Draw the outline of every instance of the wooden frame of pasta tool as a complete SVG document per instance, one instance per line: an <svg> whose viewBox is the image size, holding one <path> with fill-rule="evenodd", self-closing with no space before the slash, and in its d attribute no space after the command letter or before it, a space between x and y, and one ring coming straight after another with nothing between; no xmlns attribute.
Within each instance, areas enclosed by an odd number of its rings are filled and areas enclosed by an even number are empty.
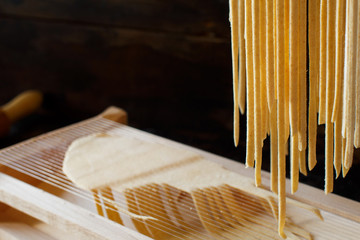
<svg viewBox="0 0 360 240"><path fill-rule="evenodd" d="M8 166L3 166L0 175L0 202L4 203L0 205L1 214L0 223L0 240L4 235L6 239L43 239L64 239L64 235L68 239L149 239L149 238L99 215L95 211L91 211L81 205L81 201L73 198L69 199L65 196L63 190L52 187L47 177L41 180L12 169L8 159L14 153L18 150L29 151L27 156L30 160L35 154L28 149L28 144L36 144L44 141L49 144L47 148L53 147L47 140L51 137L58 136L56 141L60 141L65 132L69 130L75 130L84 125L105 118L122 123L127 123L127 116L124 111L115 107L111 107L99 116L34 138L0 151L0 162ZM359 229L360 223L360 203L331 194L325 196L323 191L299 183L299 189L297 193L288 197L320 209L324 217L324 223L319 222L320 226L324 226L328 224L341 223L352 229ZM252 179L253 169L245 168L243 164L206 152L122 125L120 126L131 134L169 144L198 153L209 160L220 164L224 167ZM294 212L290 209L288 214L294 214L309 227L314 239L323 239L324 230L320 227L316 232L312 230L318 223L305 218L302 211ZM263 171L263 187L269 189L269 174ZM105 203L98 202L98 207L102 207ZM24 219L22 213L27 214ZM54 170L54 175L59 173ZM289 186L289 180L286 185ZM56 151L55 147L52 151Z"/></svg>

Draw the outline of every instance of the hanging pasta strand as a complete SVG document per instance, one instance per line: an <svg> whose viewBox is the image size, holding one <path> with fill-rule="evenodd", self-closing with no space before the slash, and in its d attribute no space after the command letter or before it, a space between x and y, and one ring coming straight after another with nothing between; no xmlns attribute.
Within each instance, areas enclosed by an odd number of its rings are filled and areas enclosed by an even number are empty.
<svg viewBox="0 0 360 240"><path fill-rule="evenodd" d="M342 119L343 117L342 124L342 134L343 138L346 138L346 119L348 114L347 109L348 111L347 104L348 92L349 72L349 55L350 47L349 49L350 43L349 31L350 25L350 0L346 0L346 15L345 36L345 41L344 46L345 44L344 55L344 70L343 91L343 112Z"/></svg>
<svg viewBox="0 0 360 240"><path fill-rule="evenodd" d="M239 24L238 22L239 30L239 89L238 95L239 99L238 102L240 109L240 111L243 115L245 111L246 88L246 70L245 49L245 6L244 1L246 0L238 0L238 16Z"/></svg>
<svg viewBox="0 0 360 240"><path fill-rule="evenodd" d="M271 164L270 168L271 172L271 189L274 193L278 194L278 139L277 134L278 136L277 129L277 104L275 99L275 102L270 113L270 132L271 138L270 142L271 146Z"/></svg>
<svg viewBox="0 0 360 240"><path fill-rule="evenodd" d="M345 31L345 26L346 6L345 1L341 0L337 0L336 5L336 24L335 43L336 47L335 58L335 91L334 104L332 116L332 122L334 122L337 118L339 114L340 102L342 102L343 85L344 75L344 51L345 45L344 41Z"/></svg>
<svg viewBox="0 0 360 240"><path fill-rule="evenodd" d="M278 194L278 147L277 112L277 93L276 88L277 88L275 72L276 61L275 54L276 54L275 47L276 41L274 41L276 38L276 31L275 22L276 10L274 7L277 1L269 0L265 2L267 10L266 17L267 22L266 27L267 35L266 33L267 46L266 50L267 64L267 78L268 100L268 105L270 113L270 119L271 151L271 189L274 193Z"/></svg>
<svg viewBox="0 0 360 240"><path fill-rule="evenodd" d="M326 47L327 15L327 0L321 0L320 9L320 52L319 59L320 57L320 62L319 71L320 69L319 78L319 124L324 124L325 122L326 116Z"/></svg>
<svg viewBox="0 0 360 240"><path fill-rule="evenodd" d="M239 97L238 102L241 114L245 114L246 84L246 70L245 49L245 0L238 0L238 15L239 23L238 21L239 31L239 86L238 91L239 89L238 95Z"/></svg>
<svg viewBox="0 0 360 240"><path fill-rule="evenodd" d="M345 158L346 146L346 138L341 139L343 140L342 143L342 177L345 178L349 170L349 169L345 167L345 163L344 162Z"/></svg>
<svg viewBox="0 0 360 240"><path fill-rule="evenodd" d="M320 45L321 39L320 28L321 8L321 0L316 0L316 22L315 20L316 28L316 55L316 60L315 65L317 69L316 72L317 72L316 85L316 93L317 91L316 98L316 106L317 112L319 111L320 99L319 95L320 87Z"/></svg>
<svg viewBox="0 0 360 240"><path fill-rule="evenodd" d="M234 132L234 142L235 146L237 146L239 141L239 130L240 132L239 123L239 113L238 98L239 70L239 43L239 37L238 28L239 30L238 22L239 24L238 17L238 0L231 0L230 5L230 21L231 25L232 47L232 52L233 74L233 87L234 109L233 107L234 115L234 120L233 124Z"/></svg>
<svg viewBox="0 0 360 240"><path fill-rule="evenodd" d="M286 141L285 132L284 125L285 127L285 100L284 69L283 67L285 63L285 52L284 45L285 41L284 30L284 7L284 0L276 0L276 40L276 48L277 64L276 68L277 76L277 94L278 102L277 100L278 135L278 188L279 208L278 231L281 237L286 238L284 231L286 211L286 200L285 181L286 175L285 146Z"/></svg>
<svg viewBox="0 0 360 240"><path fill-rule="evenodd" d="M306 66L306 48L307 40L306 21L303 19L306 19L307 5L306 0L300 0L299 13L300 24L299 25L299 84L299 89L300 93L299 95L300 99L299 104L300 102L299 109L299 150L304 151L307 145L307 133L306 135L307 122L306 118L307 114L306 107L307 99L306 97L307 93Z"/></svg>
<svg viewBox="0 0 360 240"><path fill-rule="evenodd" d="M291 148L290 153L291 151L290 158L291 160L290 165L291 173L290 171L291 181L291 193L293 194L297 191L298 187L299 175L299 165L300 159L299 161L300 156L300 152L298 148L298 134L294 134L296 135L291 136Z"/></svg>
<svg viewBox="0 0 360 240"><path fill-rule="evenodd" d="M289 105L289 50L290 52L289 45L289 9L290 5L289 0L285 0L284 3L284 45L284 52L285 56L284 59L284 63L285 65L283 66L284 70L284 74L285 106L285 133L286 139L288 144L290 132L290 126ZM288 151L289 147L288 146L284 149L286 149L286 155L288 155Z"/></svg>
<svg viewBox="0 0 360 240"><path fill-rule="evenodd" d="M317 85L319 73L318 72L318 39L316 38L318 29L317 28L317 22L319 22L319 10L317 7L317 1L309 1L308 12L308 19L309 25L308 29L309 33L308 37L309 45L309 88L308 125L308 167L311 171L315 166L317 162L316 157L316 152L317 118Z"/></svg>
<svg viewBox="0 0 360 240"><path fill-rule="evenodd" d="M305 176L307 176L306 155L306 150L300 151L299 149L299 164L300 172Z"/></svg>
<svg viewBox="0 0 360 240"><path fill-rule="evenodd" d="M274 5L273 0L267 0L266 3L266 81L268 104L268 108L271 113L273 107L275 103L275 85L274 64L275 63L274 56L274 40L273 19L274 19L273 14L273 7Z"/></svg>
<svg viewBox="0 0 360 240"><path fill-rule="evenodd" d="M259 12L260 16L259 22L260 24L260 60L260 87L261 109L261 116L262 134L261 132L262 137L262 141L265 140L269 131L268 118L268 105L267 101L268 97L267 98L266 79L266 0L260 0Z"/></svg>
<svg viewBox="0 0 360 240"><path fill-rule="evenodd" d="M293 136L297 134L299 130L298 125L299 114L298 110L299 102L299 93L298 89L299 81L299 63L298 65L299 59L299 1L290 0L290 64L289 87L290 88L289 95L290 120L291 130L291 135Z"/></svg>
<svg viewBox="0 0 360 240"><path fill-rule="evenodd" d="M246 53L246 57L247 89L247 101L246 99L247 107L247 133L246 148L247 146L246 153L246 167L253 167L254 165L255 152L254 141L254 98L254 81L253 58L253 53L252 48L253 50L252 35L252 0L246 0L245 9L245 35Z"/></svg>
<svg viewBox="0 0 360 240"><path fill-rule="evenodd" d="M338 178L340 174L341 170L343 154L342 156L343 143L343 140L341 132L342 124L342 119L341 115L343 111L342 110L342 99L341 97L339 104L340 106L338 112L337 117L334 122L334 166L336 173L336 178Z"/></svg>
<svg viewBox="0 0 360 240"><path fill-rule="evenodd" d="M252 5L253 39L253 58L254 80L254 94L255 98L254 102L255 113L254 117L255 129L255 159L256 163L255 168L256 168L255 173L255 182L256 186L261 186L261 175L262 153L262 131L261 112L262 114L261 107L261 90L260 69L261 71L260 64L260 31L257 31L257 29L260 29L260 1L252 1Z"/></svg>
<svg viewBox="0 0 360 240"><path fill-rule="evenodd" d="M336 47L335 58L335 89L334 106L332 116L332 122L334 122L334 166L336 173L336 179L340 175L342 162L342 151L343 147L342 145L343 139L341 134L343 109L343 102L342 104L343 96L343 91L344 69L344 48L345 22L346 6L345 1L337 0L336 5L336 24L335 43Z"/></svg>
<svg viewBox="0 0 360 240"><path fill-rule="evenodd" d="M298 109L299 103L299 93L298 89L299 83L299 21L299 1L295 0L290 0L290 40L290 61L289 90L289 106L290 110L291 142L290 155L291 175L291 190L294 194L297 190L299 175L299 159L298 138L298 134L299 130L298 125L299 113Z"/></svg>
<svg viewBox="0 0 360 240"><path fill-rule="evenodd" d="M306 15L307 9L307 5L306 0L299 0L299 19L301 19L299 26L299 78L298 82L299 84L298 88L300 100L299 101L299 135L298 133L299 140L298 147L300 151L300 171L303 175L307 175L306 162L305 150L307 146L307 110L306 106L307 102L307 90L306 67L306 46L307 42L306 25L306 21L303 19L307 19Z"/></svg>
<svg viewBox="0 0 360 240"><path fill-rule="evenodd" d="M356 11L355 16L357 16L357 33L355 36L356 40L355 38L356 51L352 54L356 55L355 62L356 60L355 66L358 66L353 70L357 72L354 74L356 85L356 113L355 128L354 145L357 149L358 148L360 147L360 66L360 15L360 4L358 3L357 2L358 8L354 10Z"/></svg>
<svg viewBox="0 0 360 240"><path fill-rule="evenodd" d="M278 96L277 91L277 70L276 72L277 66L277 52L276 47L277 37L276 18L277 20L276 5L277 4L276 0L273 0L273 35L274 43L273 41L274 55L274 92L276 101L278 99L277 96Z"/></svg>
<svg viewBox="0 0 360 240"><path fill-rule="evenodd" d="M357 17L358 1L356 0L350 0L349 10L349 35L348 33L349 41L348 63L349 65L348 75L347 90L348 92L346 102L347 107L346 116L346 147L344 165L345 163L345 168L349 169L351 166L353 161L354 143L355 117L355 110L354 108L356 100L355 92L356 84L355 80L356 76L356 53L356 49L357 27L357 23L358 15Z"/></svg>
<svg viewBox="0 0 360 240"><path fill-rule="evenodd" d="M329 193L333 191L333 158L334 150L333 152L334 141L333 134L334 130L333 127L333 123L331 119L333 111L333 106L335 78L335 20L334 16L336 15L336 1L328 0L327 5L327 47L326 60L327 64L326 79L326 118L325 141L325 160L326 158L325 167L325 194Z"/></svg>

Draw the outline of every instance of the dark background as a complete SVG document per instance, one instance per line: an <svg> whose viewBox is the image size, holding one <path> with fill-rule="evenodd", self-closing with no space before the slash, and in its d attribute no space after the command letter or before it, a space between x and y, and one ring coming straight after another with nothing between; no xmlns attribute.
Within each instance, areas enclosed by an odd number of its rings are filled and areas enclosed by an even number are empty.
<svg viewBox="0 0 360 240"><path fill-rule="evenodd" d="M106 0L0 0L0 104L5 103L21 92L28 89L40 89L45 95L43 107L37 112L14 125L9 136L0 139L0 147L8 146L25 139L95 116L112 104L128 111L130 126L190 145L242 162L245 158L245 150L246 116L241 116L241 132L240 147L234 148L232 136L232 91L230 37L230 29L228 19L228 0ZM335 183L335 193L360 201L360 171L358 163L350 171L346 179L339 178ZM323 129L320 127L318 142L318 164L307 178L301 176L301 181L320 188L324 186L324 144ZM264 169L269 169L269 148L267 139L264 146Z"/></svg>

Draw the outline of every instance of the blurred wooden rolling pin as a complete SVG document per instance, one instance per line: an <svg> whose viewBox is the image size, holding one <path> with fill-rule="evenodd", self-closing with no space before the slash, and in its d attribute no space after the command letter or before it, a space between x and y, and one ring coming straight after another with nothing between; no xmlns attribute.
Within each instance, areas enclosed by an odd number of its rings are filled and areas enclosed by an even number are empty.
<svg viewBox="0 0 360 240"><path fill-rule="evenodd" d="M9 131L12 124L24 117L28 116L36 110L41 106L43 100L43 96L41 92L36 90L29 90L20 94L8 103L0 107L0 137L5 136Z"/></svg>

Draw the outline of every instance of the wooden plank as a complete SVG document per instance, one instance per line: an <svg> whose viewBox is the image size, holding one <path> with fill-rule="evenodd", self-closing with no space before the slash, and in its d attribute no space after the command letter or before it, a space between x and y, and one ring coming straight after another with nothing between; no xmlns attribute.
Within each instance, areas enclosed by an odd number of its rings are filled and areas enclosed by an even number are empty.
<svg viewBox="0 0 360 240"><path fill-rule="evenodd" d="M42 222L13 208L8 207L6 211L0 214L0 231L3 231L3 234L11 235L17 239L30 239L29 235L34 239L60 240L64 239L71 240L76 240L77 238L71 234L64 231L62 231L55 227L48 224ZM0 235L0 239L3 239ZM4 238L9 239L11 238Z"/></svg>
<svg viewBox="0 0 360 240"><path fill-rule="evenodd" d="M0 201L5 203L12 207L17 209L42 221L72 234L80 239L119 239L119 238L132 240L141 239L145 240L150 239L124 227L70 203L45 192L4 174L0 173Z"/></svg>
<svg viewBox="0 0 360 240"><path fill-rule="evenodd" d="M53 226L51 226L42 222L11 207L7 207L7 209L5 212L1 212L0 217L0 239L10 239L23 240L31 239L38 240L36 239L59 240L65 239L70 240L76 240L77 238L68 233L60 230ZM8 237L1 238L4 235L8 235ZM0 206L6 204L0 204Z"/></svg>
<svg viewBox="0 0 360 240"><path fill-rule="evenodd" d="M50 236L38 231L30 226L22 223L1 223L0 221L0 239L15 240L56 240Z"/></svg>
<svg viewBox="0 0 360 240"><path fill-rule="evenodd" d="M227 16L228 2L217 0L201 1L189 1L175 0L171 1L149 0L126 0L94 1L58 0L51 1L33 0L11 0L0 2L0 16L14 18L21 17L41 19L44 21L54 21L67 22L68 24L93 25L102 25L105 27L122 27L140 29L145 29L149 31L181 33L185 33L193 35L224 36L229 37Z"/></svg>

